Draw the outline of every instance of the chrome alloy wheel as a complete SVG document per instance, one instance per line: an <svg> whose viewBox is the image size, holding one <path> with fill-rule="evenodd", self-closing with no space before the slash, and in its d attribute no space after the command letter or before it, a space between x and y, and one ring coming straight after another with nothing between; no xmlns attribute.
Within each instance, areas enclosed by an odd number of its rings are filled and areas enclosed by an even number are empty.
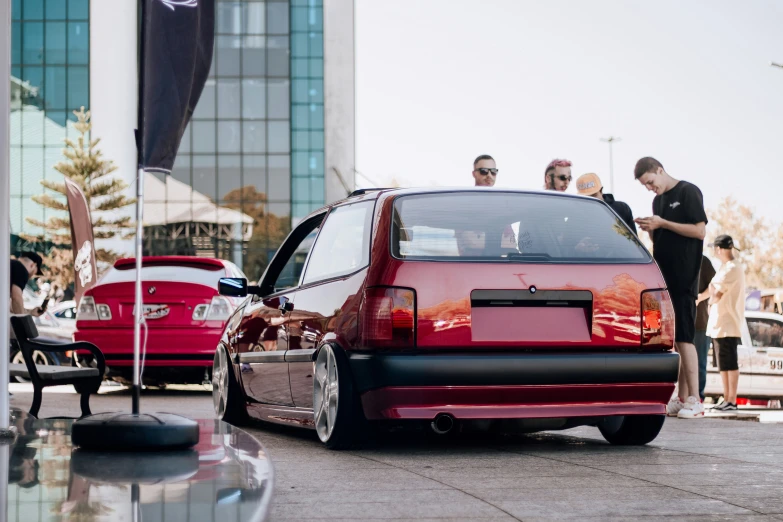
<svg viewBox="0 0 783 522"><path fill-rule="evenodd" d="M50 364L49 360L43 352L37 350L33 352L33 361L36 366L45 366ZM26 363L23 354L20 349L14 356L11 361L11 363L25 365ZM15 377L14 380L21 383L27 383L32 382L28 379L23 377Z"/></svg>
<svg viewBox="0 0 783 522"><path fill-rule="evenodd" d="M217 349L213 363L212 380L212 393L214 409L218 418L222 420L225 416L227 405L229 382L228 384L229 371L227 358L225 349L222 346Z"/></svg>
<svg viewBox="0 0 783 522"><path fill-rule="evenodd" d="M331 437L338 414L339 386L339 379L337 363L332 346L326 345L319 352L316 362L313 382L314 420L317 433L322 442L327 442Z"/></svg>

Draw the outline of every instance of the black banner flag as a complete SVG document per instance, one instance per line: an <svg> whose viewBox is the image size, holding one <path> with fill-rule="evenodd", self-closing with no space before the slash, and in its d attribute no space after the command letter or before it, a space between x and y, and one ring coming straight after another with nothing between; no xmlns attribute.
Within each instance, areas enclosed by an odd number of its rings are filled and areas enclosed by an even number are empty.
<svg viewBox="0 0 783 522"><path fill-rule="evenodd" d="M140 41L139 98L139 119L137 135L137 145L139 152L139 168L150 171L171 172L181 138L192 115L208 77L213 53L215 10L215 0L142 0L142 25Z"/></svg>

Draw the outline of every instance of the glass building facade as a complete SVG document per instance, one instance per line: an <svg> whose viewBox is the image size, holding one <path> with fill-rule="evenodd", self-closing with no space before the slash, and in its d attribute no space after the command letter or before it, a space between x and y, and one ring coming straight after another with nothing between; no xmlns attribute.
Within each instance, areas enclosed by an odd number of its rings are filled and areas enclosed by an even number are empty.
<svg viewBox="0 0 783 522"><path fill-rule="evenodd" d="M242 267L251 279L258 278L271 257L294 223L324 203L323 9L322 0L219 0L216 4L216 39L212 69L203 93L184 136L170 180L158 177L165 190L155 194L148 191L146 213L162 216L161 225L147 228L145 246L147 253L215 256L230 259ZM215 205L209 208L202 195ZM190 205L192 213L180 212ZM189 222L177 215L192 216Z"/></svg>
<svg viewBox="0 0 783 522"><path fill-rule="evenodd" d="M39 181L46 179L61 180L61 175L51 167L63 159L64 138L78 136L72 124L76 119L72 112L83 106L89 110L89 34L89 0L12 0L11 105L10 165L11 181L11 230L14 237L21 232L33 235L41 234L42 230L25 221L27 217L45 222L53 213L32 201L31 197L45 192ZM61 197L55 193L49 193L53 197Z"/></svg>
<svg viewBox="0 0 783 522"><path fill-rule="evenodd" d="M145 193L145 254L215 256L235 261L252 280L258 277L294 223L325 203L324 130L324 65L323 0L216 0L216 30L214 60L207 84L183 139L171 177L148 174ZM89 106L90 0L13 0L12 113L11 171L12 175L12 232L36 235L41 232L24 220L27 216L44 221L50 216L30 198L45 191L38 180L62 176L51 167L62 159L63 138L76 133L68 123L75 119L70 111ZM92 19L93 23L107 24L112 21Z"/></svg>

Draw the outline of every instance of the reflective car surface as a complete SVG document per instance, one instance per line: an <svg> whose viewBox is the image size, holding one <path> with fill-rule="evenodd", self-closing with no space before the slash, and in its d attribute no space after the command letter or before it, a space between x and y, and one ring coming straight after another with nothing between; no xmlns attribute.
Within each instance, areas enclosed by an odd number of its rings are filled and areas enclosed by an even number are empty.
<svg viewBox="0 0 783 522"><path fill-rule="evenodd" d="M229 261L207 258L177 256L143 257L143 311L146 325L143 381L151 385L171 383L201 383L209 380L215 346L219 339L226 321L241 300L217 295L217 282L222 277L245 277L240 269ZM135 259L121 259L82 297L77 314L74 340L91 342L100 348L106 357L107 377L121 382L132 381L135 268Z"/></svg>
<svg viewBox="0 0 783 522"><path fill-rule="evenodd" d="M746 323L742 333L741 343L738 349L738 361L740 374L737 394L741 397L777 400L783 399L783 315L772 313L745 311ZM723 393L722 381L715 362L713 350L708 358L708 372L704 395L719 398Z"/></svg>
<svg viewBox="0 0 783 522"><path fill-rule="evenodd" d="M465 422L512 421L530 431L595 424L611 443L643 444L657 437L677 375L679 359L672 351L675 319L661 273L648 252L614 212L603 201L558 193L475 189L404 189L364 191L309 215L289 234L256 287L239 278L221 281L222 295L248 296L229 319L216 350L213 373L213 398L219 418L240 423L248 417L314 428L327 447L347 447L364 433L368 422L405 421L425 423L438 433L447 433Z"/></svg>

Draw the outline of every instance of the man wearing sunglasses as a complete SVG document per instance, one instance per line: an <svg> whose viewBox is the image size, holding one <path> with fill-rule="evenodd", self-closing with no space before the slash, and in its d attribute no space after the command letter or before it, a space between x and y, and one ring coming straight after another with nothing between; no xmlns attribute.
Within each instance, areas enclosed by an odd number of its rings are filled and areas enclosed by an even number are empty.
<svg viewBox="0 0 783 522"><path fill-rule="evenodd" d="M563 159L553 159L547 166L545 172L545 181L544 190L550 190L564 192L568 189L569 185L572 180L571 169L572 164L569 160Z"/></svg>
<svg viewBox="0 0 783 522"><path fill-rule="evenodd" d="M473 175L476 187L494 187L498 171L495 160L489 155L480 155L474 161ZM485 232L468 231L457 231L458 244L461 255L466 255L471 250L483 251L485 247ZM501 237L501 248L510 249L516 249L516 236L510 224L504 230Z"/></svg>
<svg viewBox="0 0 783 522"><path fill-rule="evenodd" d="M498 171L495 161L490 155L479 155L474 161L474 168L472 173L475 181L475 186L480 187L493 187L495 184Z"/></svg>

